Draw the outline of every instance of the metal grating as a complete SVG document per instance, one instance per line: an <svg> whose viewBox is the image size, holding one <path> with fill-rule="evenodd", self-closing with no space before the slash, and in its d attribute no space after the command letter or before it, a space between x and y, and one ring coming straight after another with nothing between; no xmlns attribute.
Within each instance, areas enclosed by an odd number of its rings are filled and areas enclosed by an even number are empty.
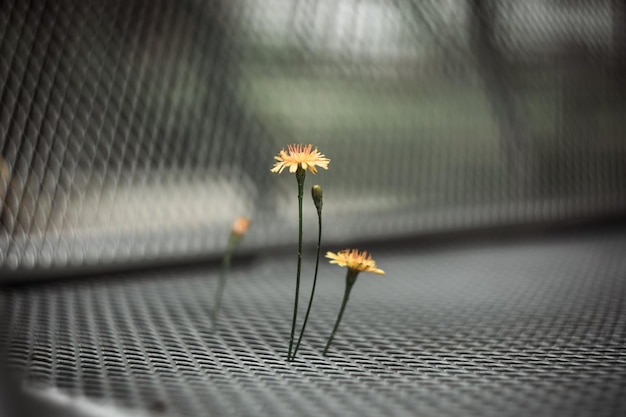
<svg viewBox="0 0 626 417"><path fill-rule="evenodd" d="M397 1L351 0L115 0L97 1L7 0L0 2L0 275L21 279L32 269L64 275L72 268L124 267L146 261L184 262L187 258L221 254L233 216L250 215L254 225L244 242L251 262L238 262L229 283L219 333L211 334L208 323L218 271L212 268L165 269L0 288L0 368L9 367L28 393L75 414L207 415L564 416L626 416L626 260L626 235L624 229L533 240L435 248L385 245L386 239L429 232L602 217L626 210L626 82L626 7L622 1L498 0ZM308 336L295 364L284 362L292 297L292 261L269 249L295 240L295 180L267 172L278 149L290 142L312 142L333 160L330 170L306 181L325 186L325 245L365 239L380 241L374 255L387 277L361 276L330 358L319 355L338 308L344 276L336 269L324 264ZM305 206L305 237L313 242L316 227L313 207Z"/></svg>
<svg viewBox="0 0 626 417"><path fill-rule="evenodd" d="M335 0L199 1L139 0L84 2L6 0L0 3L0 263L3 272L85 267L219 254L233 217L247 214L257 221L245 243L252 249L292 242L295 236L293 179L268 174L273 155L288 142L312 142L333 160L332 169L317 176L327 194L328 241L374 238L507 224L594 217L623 212L626 207L625 122L626 9L620 1L581 2L488 0L410 1ZM315 230L315 212L308 206L307 228Z"/></svg>
<svg viewBox="0 0 626 417"><path fill-rule="evenodd" d="M387 276L360 276L329 358L319 355L336 315L343 287L341 270L324 264L309 331L295 364L284 361L293 288L289 258L262 258L236 266L229 284L218 334L211 334L208 322L217 270L168 270L104 279L90 279L6 288L0 296L6 312L0 328L0 339L7 362L25 386L50 399L70 397L73 404L88 403L94 408L118 409L117 413L183 416L215 415L334 416L382 415L387 416L618 416L626 414L626 257L626 234L622 228L611 232L563 235L556 238L423 248L405 247L374 252ZM305 264L305 276L312 271L311 263Z"/></svg>

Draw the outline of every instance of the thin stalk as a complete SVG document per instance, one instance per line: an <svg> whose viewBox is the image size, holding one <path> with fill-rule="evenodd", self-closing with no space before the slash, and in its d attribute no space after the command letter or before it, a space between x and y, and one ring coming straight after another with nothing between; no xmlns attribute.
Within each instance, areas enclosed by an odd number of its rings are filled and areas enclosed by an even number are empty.
<svg viewBox="0 0 626 417"><path fill-rule="evenodd" d="M318 218L318 236L317 247L316 264L315 268L313 284L308 306L298 341L295 348L292 359L295 358L305 331L312 305L315 292L319 263L321 243L322 229L322 210L321 206L317 208Z"/></svg>
<svg viewBox="0 0 626 417"><path fill-rule="evenodd" d="M334 338L340 323L346 307L352 287L356 281L359 271L348 269L346 277L346 285L342 303L337 319L331 334L323 351L323 355L326 356L328 350Z"/></svg>
<svg viewBox="0 0 626 417"><path fill-rule="evenodd" d="M300 289L300 281L302 257L303 215L303 195L304 183L306 172L300 165L296 172L296 177L298 185L298 203L299 219L298 252L297 272L293 316L287 360L289 361L293 360L292 353L297 317L299 293Z"/></svg>
<svg viewBox="0 0 626 417"><path fill-rule="evenodd" d="M211 330L214 331L217 323L217 319L221 308L222 300L229 272L231 259L233 253L239 241L241 236L237 235L231 234L222 262L222 264L215 301L215 306L211 315Z"/></svg>

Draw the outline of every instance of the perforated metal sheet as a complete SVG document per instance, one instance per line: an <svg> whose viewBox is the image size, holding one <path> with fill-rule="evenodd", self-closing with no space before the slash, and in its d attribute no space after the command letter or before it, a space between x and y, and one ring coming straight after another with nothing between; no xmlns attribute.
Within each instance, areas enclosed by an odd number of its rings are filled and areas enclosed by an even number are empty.
<svg viewBox="0 0 626 417"><path fill-rule="evenodd" d="M7 361L26 386L44 393L53 388L77 401L119 407L123 412L179 416L221 415L384 416L621 416L626 411L626 233L622 230L514 243L506 240L448 247L416 248L410 246L373 252L387 276L360 275L339 332L327 358L320 354L337 312L343 288L344 271L326 264L321 268L320 285L306 338L294 364L285 362L294 277L291 256L258 259L249 263L236 262L227 290L218 333L210 332L209 321L217 270L167 270L101 280L85 279L53 284L21 286L2 291L5 313L0 335ZM304 264L305 278L313 271L310 261Z"/></svg>

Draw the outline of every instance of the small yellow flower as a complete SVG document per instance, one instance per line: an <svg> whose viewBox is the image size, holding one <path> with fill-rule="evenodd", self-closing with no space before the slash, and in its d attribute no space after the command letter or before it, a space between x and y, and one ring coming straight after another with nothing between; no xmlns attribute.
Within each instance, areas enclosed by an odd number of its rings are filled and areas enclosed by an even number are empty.
<svg viewBox="0 0 626 417"><path fill-rule="evenodd" d="M316 167L318 166L324 169L328 169L329 159L319 152L317 148L312 151L312 145L310 144L306 146L299 144L292 145L288 145L288 149L286 152L283 147L278 156L273 157L277 161L271 171L271 172L280 173L288 167L290 173L295 173L300 166L305 171L308 169L314 174L318 173Z"/></svg>
<svg viewBox="0 0 626 417"><path fill-rule="evenodd" d="M366 251L360 252L355 249L345 249L337 253L327 252L326 257L330 259L330 264L336 264L342 267L346 267L356 272L368 272L381 275L385 275L384 271L378 268L375 262L372 258Z"/></svg>
<svg viewBox="0 0 626 417"><path fill-rule="evenodd" d="M232 234L240 236L244 235L248 229L250 224L250 220L249 219L244 217L239 217L241 218L237 218L233 224L231 231L232 231Z"/></svg>

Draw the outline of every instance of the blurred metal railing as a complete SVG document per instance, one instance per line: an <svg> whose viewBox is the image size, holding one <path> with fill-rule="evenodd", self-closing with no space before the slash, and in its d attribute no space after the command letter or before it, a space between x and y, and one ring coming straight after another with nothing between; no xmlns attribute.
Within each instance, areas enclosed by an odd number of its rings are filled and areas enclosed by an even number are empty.
<svg viewBox="0 0 626 417"><path fill-rule="evenodd" d="M246 244L251 249L285 243L293 239L295 223L292 179L269 174L273 154L290 142L313 143L332 159L330 170L307 180L325 186L329 241L396 236L462 228L595 217L622 212L626 207L625 83L624 78L626 14L622 1L595 2L450 0L445 2L325 0L297 1L158 1L56 2L36 0L31 2L5 1L0 6L0 267L4 270L48 269L204 256L220 252L233 217L247 215L257 219ZM313 229L316 216L312 214L304 221Z"/></svg>

